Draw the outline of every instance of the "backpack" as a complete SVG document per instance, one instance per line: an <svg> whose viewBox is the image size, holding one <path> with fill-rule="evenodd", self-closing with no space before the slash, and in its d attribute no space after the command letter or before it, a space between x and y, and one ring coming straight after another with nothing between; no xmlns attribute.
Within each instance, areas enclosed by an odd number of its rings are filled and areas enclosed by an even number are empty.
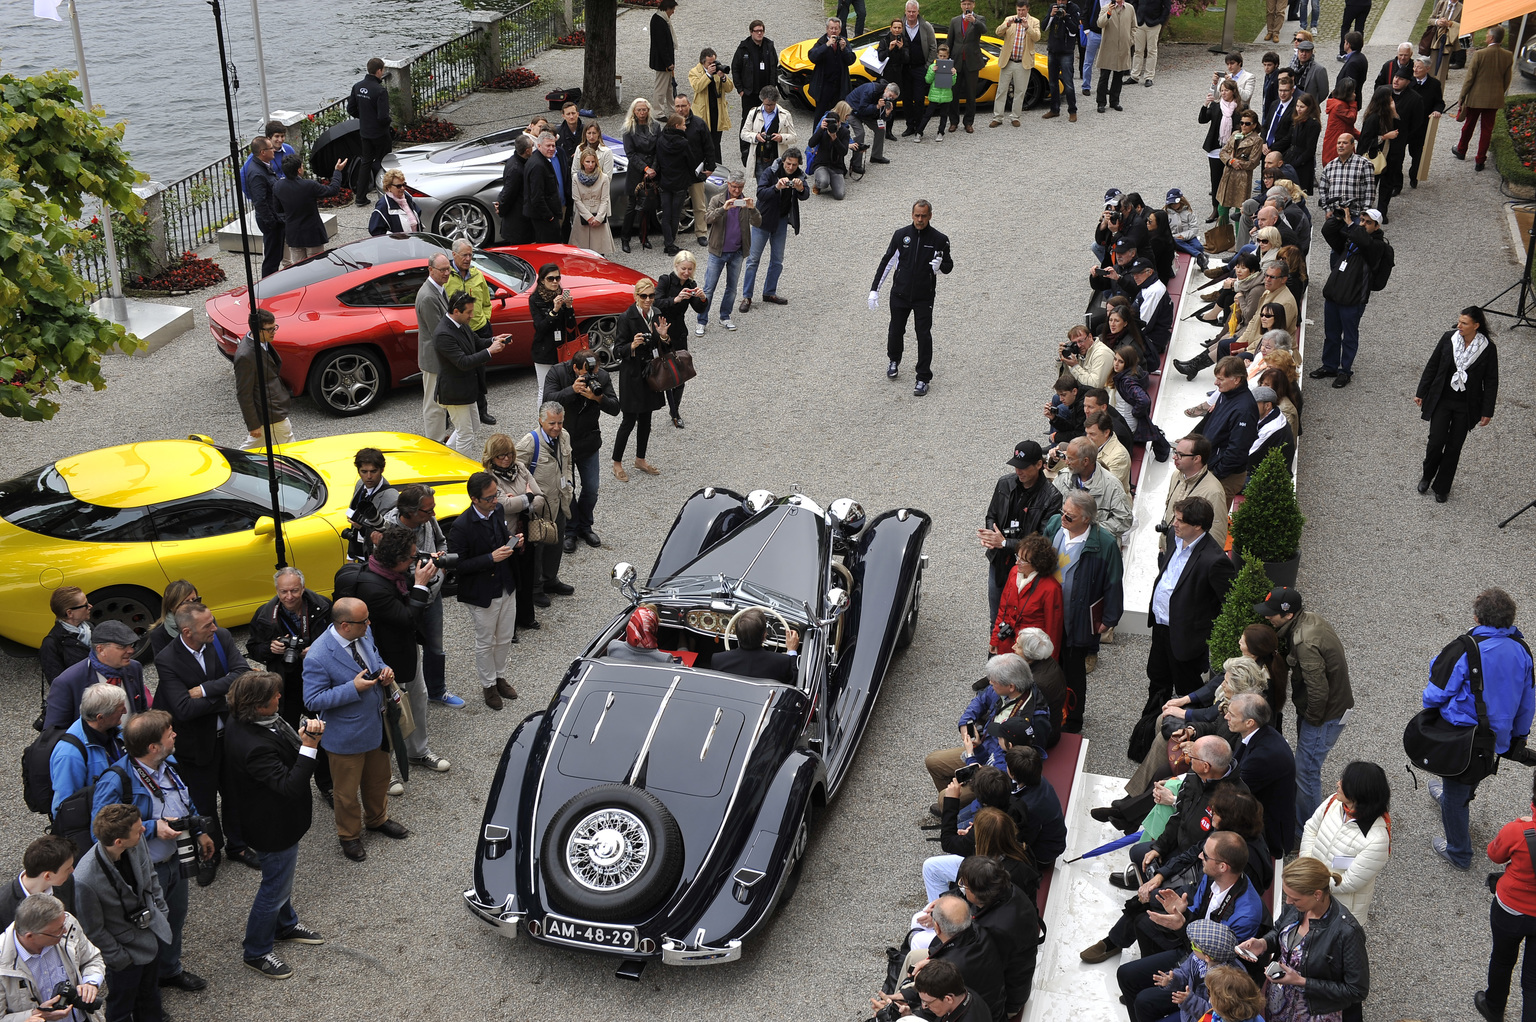
<svg viewBox="0 0 1536 1022"><path fill-rule="evenodd" d="M1370 290L1374 292L1383 290L1388 282L1395 265L1395 253L1391 245L1386 240L1382 238L1382 249L1380 258L1371 275Z"/></svg>
<svg viewBox="0 0 1536 1022"><path fill-rule="evenodd" d="M67 728L56 727L45 730L22 751L23 794L25 803L31 811L47 815L52 813L53 792L50 766L51 755L55 747L61 739L75 746L84 757L87 751L80 739L67 733Z"/></svg>
<svg viewBox="0 0 1536 1022"><path fill-rule="evenodd" d="M96 779L89 780L82 787L62 801L53 815L49 833L67 838L82 852L90 847L94 840L92 829ZM124 802L132 802L132 787L126 772L121 766L111 765L104 773L116 773L123 782Z"/></svg>
<svg viewBox="0 0 1536 1022"><path fill-rule="evenodd" d="M333 585L332 602L345 598L352 598L356 596L358 581L366 566L365 562L359 561L347 561L337 571L334 577Z"/></svg>

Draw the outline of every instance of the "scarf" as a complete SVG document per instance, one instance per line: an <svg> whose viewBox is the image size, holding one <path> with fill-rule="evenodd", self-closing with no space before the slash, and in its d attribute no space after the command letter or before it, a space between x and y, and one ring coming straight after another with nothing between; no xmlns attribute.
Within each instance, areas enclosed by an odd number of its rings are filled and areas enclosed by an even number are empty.
<svg viewBox="0 0 1536 1022"><path fill-rule="evenodd" d="M402 195L401 197L387 196L390 202L399 208L403 225L406 233L414 232L419 224L419 219L411 208L408 199Z"/></svg>
<svg viewBox="0 0 1536 1022"><path fill-rule="evenodd" d="M1023 594L1027 585L1031 583L1035 580L1037 573L1032 571L1027 577L1021 574L1016 574L1016 584L1018 593Z"/></svg>
<svg viewBox="0 0 1536 1022"><path fill-rule="evenodd" d="M578 183L585 187L590 187L598 181L601 173L589 175L578 168L575 175Z"/></svg>
<svg viewBox="0 0 1536 1022"><path fill-rule="evenodd" d="M73 625L61 619L57 622L66 630L75 634L87 648L91 649L91 627L88 620L79 625ZM179 631L172 634L179 635Z"/></svg>
<svg viewBox="0 0 1536 1022"><path fill-rule="evenodd" d="M656 612L647 607L639 607L630 616L626 630L626 643L637 649L655 650L659 647L657 632L659 622Z"/></svg>
<svg viewBox="0 0 1536 1022"><path fill-rule="evenodd" d="M493 461L491 465L491 473L499 479L511 484L516 482L519 476L519 464L514 460L511 465L505 468L495 465Z"/></svg>
<svg viewBox="0 0 1536 1022"><path fill-rule="evenodd" d="M1286 425L1287 421L1277 404L1268 417L1259 423L1256 439L1250 448L1250 454L1258 451L1265 441L1282 427Z"/></svg>
<svg viewBox="0 0 1536 1022"><path fill-rule="evenodd" d="M123 686L125 678L123 669L108 666L98 660L93 647L88 655L89 668L119 687Z"/></svg>
<svg viewBox="0 0 1536 1022"><path fill-rule="evenodd" d="M1218 100L1222 111L1222 117L1219 125L1218 134L1219 141L1224 147L1230 139L1233 129L1232 119L1237 109L1237 101Z"/></svg>
<svg viewBox="0 0 1536 1022"><path fill-rule="evenodd" d="M1450 381L1451 390L1465 393L1467 381L1467 370L1478 359L1489 343L1486 337L1480 331L1475 335L1471 343L1466 343L1460 332L1454 332L1452 340L1452 353L1455 369Z"/></svg>
<svg viewBox="0 0 1536 1022"><path fill-rule="evenodd" d="M367 569L376 574L393 582L399 593L403 598L410 593L410 586L406 576L402 573L386 567L380 563L375 555L370 555L367 564Z"/></svg>
<svg viewBox="0 0 1536 1022"><path fill-rule="evenodd" d="M270 730L280 738L285 740L292 748L297 749L302 745L299 735L291 725L280 716L276 715L271 717L256 719L252 723Z"/></svg>

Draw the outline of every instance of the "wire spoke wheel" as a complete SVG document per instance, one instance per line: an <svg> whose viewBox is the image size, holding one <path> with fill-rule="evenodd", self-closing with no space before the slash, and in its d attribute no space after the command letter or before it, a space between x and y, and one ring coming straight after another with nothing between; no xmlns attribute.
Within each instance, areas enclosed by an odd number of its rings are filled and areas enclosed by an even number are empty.
<svg viewBox="0 0 1536 1022"><path fill-rule="evenodd" d="M621 890L640 875L650 858L651 842L649 831L638 817L622 809L606 808L589 814L577 823L566 843L565 856L571 877L589 890L603 892Z"/></svg>

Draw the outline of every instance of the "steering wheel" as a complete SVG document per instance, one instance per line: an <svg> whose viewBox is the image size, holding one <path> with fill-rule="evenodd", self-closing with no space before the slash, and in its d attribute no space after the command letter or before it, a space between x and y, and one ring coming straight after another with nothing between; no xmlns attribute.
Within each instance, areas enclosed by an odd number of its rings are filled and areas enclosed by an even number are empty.
<svg viewBox="0 0 1536 1022"><path fill-rule="evenodd" d="M783 630L784 638L786 642L791 629L786 619L778 612L770 608L744 608L732 616L723 633L722 640L724 648L728 650L732 648L732 640L735 634L737 620L750 609L759 609L776 619Z"/></svg>

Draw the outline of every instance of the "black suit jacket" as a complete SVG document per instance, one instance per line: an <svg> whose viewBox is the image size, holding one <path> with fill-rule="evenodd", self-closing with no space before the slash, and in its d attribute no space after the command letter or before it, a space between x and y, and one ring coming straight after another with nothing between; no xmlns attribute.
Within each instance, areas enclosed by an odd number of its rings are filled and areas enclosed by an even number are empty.
<svg viewBox="0 0 1536 1022"><path fill-rule="evenodd" d="M564 206L556 181L557 170L551 159L544 156L542 152L535 150L530 152L524 164L523 211L530 221L537 222L557 221L563 216Z"/></svg>
<svg viewBox="0 0 1536 1022"><path fill-rule="evenodd" d="M670 22L666 16L658 12L653 14L650 24L650 49L648 66L655 71L665 71L676 65L675 50Z"/></svg>
<svg viewBox="0 0 1536 1022"><path fill-rule="evenodd" d="M987 28L985 18L978 13L973 16L969 32L964 31L964 17L958 15L950 21L947 39L957 70L979 71L986 61L986 56L981 49L981 39Z"/></svg>
<svg viewBox="0 0 1536 1022"><path fill-rule="evenodd" d="M481 338L471 331L467 324L460 324L447 315L440 322L432 340L441 364L437 385L437 400L444 405L463 405L476 403L481 393L479 369L490 361L489 340Z"/></svg>
<svg viewBox="0 0 1536 1022"><path fill-rule="evenodd" d="M765 679L792 685L796 683L798 672L798 657L769 650L759 649L755 650L735 649L714 654L711 658L710 666L712 670L748 677Z"/></svg>
<svg viewBox="0 0 1536 1022"><path fill-rule="evenodd" d="M225 696L234 680L251 669L228 630L220 626L203 655L210 669L205 671L180 639L168 644L156 657L159 680L154 702L155 708L167 710L172 716L177 736L176 756L179 766L195 768L213 766L217 755L217 717L228 712ZM210 647L213 642L218 642L224 654L226 667L221 668L218 657ZM192 698L189 691L200 686L205 690L202 697Z"/></svg>
<svg viewBox="0 0 1536 1022"><path fill-rule="evenodd" d="M1291 115L1294 110L1296 98L1294 91L1290 102L1283 107L1277 98L1273 108L1266 110L1266 118L1261 129L1261 136L1270 147L1283 153L1290 148L1292 128ZM1273 126L1273 141L1270 141Z"/></svg>
<svg viewBox="0 0 1536 1022"><path fill-rule="evenodd" d="M1178 660L1192 660L1206 657L1206 646L1214 619L1219 613L1227 592L1236 576L1236 569L1221 547L1206 532L1194 545L1169 601L1169 634L1171 651ZM1159 555L1159 572L1153 588L1154 593L1173 554L1171 546ZM1149 621L1153 611L1149 602Z"/></svg>
<svg viewBox="0 0 1536 1022"><path fill-rule="evenodd" d="M494 599L515 591L514 557L497 562L492 559L492 551L510 542L510 535L504 515L499 508L484 519L472 508L456 518L447 538L449 552L459 554L457 598L459 602L484 608L489 607Z"/></svg>
<svg viewBox="0 0 1536 1022"><path fill-rule="evenodd" d="M226 727L226 774L235 793L233 807L238 816L246 843L259 852L281 851L296 844L310 828L312 820L312 798L309 787L316 759L299 755L299 750L267 728L231 718Z"/></svg>
<svg viewBox="0 0 1536 1022"><path fill-rule="evenodd" d="M1421 375L1416 395L1422 402L1421 418L1430 421L1440 400L1459 394L1463 395L1469 406L1473 418L1493 417L1496 409L1499 380L1496 346L1490 341L1483 353L1468 368L1465 390L1461 392L1451 391L1450 382L1456 370L1452 346L1454 331L1447 331L1437 344Z"/></svg>
<svg viewBox="0 0 1536 1022"><path fill-rule="evenodd" d="M9 927L14 921L15 913L21 902L27 897L27 893L21 885L18 877L12 877L0 892L0 927ZM66 883L60 887L55 887L52 892L53 897L59 898L68 912L74 914L73 895L74 884Z"/></svg>
<svg viewBox="0 0 1536 1022"><path fill-rule="evenodd" d="M1252 794L1264 807L1264 843L1278 856L1299 844L1295 806L1295 757L1285 738L1269 724L1257 730L1247 743L1238 742L1233 749L1239 773Z"/></svg>

